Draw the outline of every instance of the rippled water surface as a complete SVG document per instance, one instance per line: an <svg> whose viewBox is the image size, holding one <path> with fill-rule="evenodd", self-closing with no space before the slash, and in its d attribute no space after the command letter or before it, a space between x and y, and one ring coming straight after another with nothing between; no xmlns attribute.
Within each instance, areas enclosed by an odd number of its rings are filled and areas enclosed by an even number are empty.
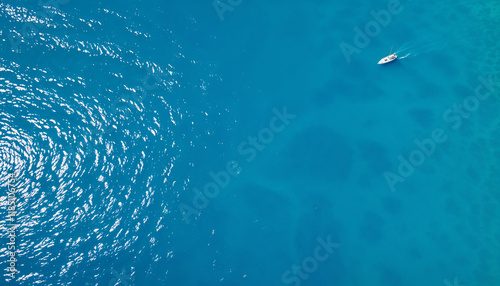
<svg viewBox="0 0 500 286"><path fill-rule="evenodd" d="M500 84L496 84L500 68L498 19L500 7L499 1L400 1L400 9L357 51L346 57L341 42L356 46L356 27L363 29L394 1L357 1L267 2L235 1L177 3L170 1L118 1L78 2L71 0L48 1L5 1L0 4L0 216L0 267L3 285L463 285L500 285L499 227L497 222L500 200L499 124ZM447 137L407 176L391 187L386 172L401 175L401 158L408 159L421 141L431 137L436 127ZM483 89L492 93L459 120L445 116L489 78L491 83ZM382 67L375 64L391 47L402 56L398 62ZM15 276L10 270L9 240L16 246ZM9 232L12 215L18 225L14 241ZM17 213L8 210L14 203Z"/></svg>

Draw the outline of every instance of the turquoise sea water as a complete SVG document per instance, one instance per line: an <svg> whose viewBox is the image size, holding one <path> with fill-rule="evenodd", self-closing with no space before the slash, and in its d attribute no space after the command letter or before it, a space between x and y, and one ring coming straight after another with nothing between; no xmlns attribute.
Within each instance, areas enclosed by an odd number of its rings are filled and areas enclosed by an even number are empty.
<svg viewBox="0 0 500 286"><path fill-rule="evenodd" d="M55 0L51 2L5 1L0 4L0 185L0 264L3 285L382 285L500 286L500 230L498 222L500 198L500 82L499 32L500 1L333 1L318 0L309 2L225 0L219 2L123 1L78 2L73 0ZM11 217L19 225L15 231L15 275L11 275L9 246ZM391 50L401 57L396 62L382 66L375 64ZM347 45L356 51L347 57L341 48ZM357 28L370 35L357 37ZM17 213L8 210L15 204Z"/></svg>

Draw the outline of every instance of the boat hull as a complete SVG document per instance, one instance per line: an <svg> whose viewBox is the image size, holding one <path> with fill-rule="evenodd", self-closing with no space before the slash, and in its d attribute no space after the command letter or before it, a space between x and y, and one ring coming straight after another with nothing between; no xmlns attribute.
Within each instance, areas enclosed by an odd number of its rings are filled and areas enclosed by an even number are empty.
<svg viewBox="0 0 500 286"><path fill-rule="evenodd" d="M393 55L389 56L388 56L381 59L378 63L379 64L385 64L395 61L397 58L397 56L391 56Z"/></svg>

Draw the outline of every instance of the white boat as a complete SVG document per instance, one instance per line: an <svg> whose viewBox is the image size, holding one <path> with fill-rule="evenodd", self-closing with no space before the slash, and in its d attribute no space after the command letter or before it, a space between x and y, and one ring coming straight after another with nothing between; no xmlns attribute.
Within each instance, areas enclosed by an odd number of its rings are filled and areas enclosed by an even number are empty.
<svg viewBox="0 0 500 286"><path fill-rule="evenodd" d="M378 63L379 64L385 64L393 61L397 59L397 57L396 53L392 53L394 54L391 54L381 59Z"/></svg>

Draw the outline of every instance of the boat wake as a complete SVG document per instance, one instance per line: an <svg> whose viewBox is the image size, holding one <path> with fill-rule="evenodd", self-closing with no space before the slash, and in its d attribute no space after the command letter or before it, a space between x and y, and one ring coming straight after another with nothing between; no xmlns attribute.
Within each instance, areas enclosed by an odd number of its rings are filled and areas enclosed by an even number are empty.
<svg viewBox="0 0 500 286"><path fill-rule="evenodd" d="M412 58L417 56L431 52L437 50L443 49L446 45L444 41L440 39L435 39L431 40L415 42L408 42L403 44L396 52L397 54L403 56L398 56L398 59Z"/></svg>

